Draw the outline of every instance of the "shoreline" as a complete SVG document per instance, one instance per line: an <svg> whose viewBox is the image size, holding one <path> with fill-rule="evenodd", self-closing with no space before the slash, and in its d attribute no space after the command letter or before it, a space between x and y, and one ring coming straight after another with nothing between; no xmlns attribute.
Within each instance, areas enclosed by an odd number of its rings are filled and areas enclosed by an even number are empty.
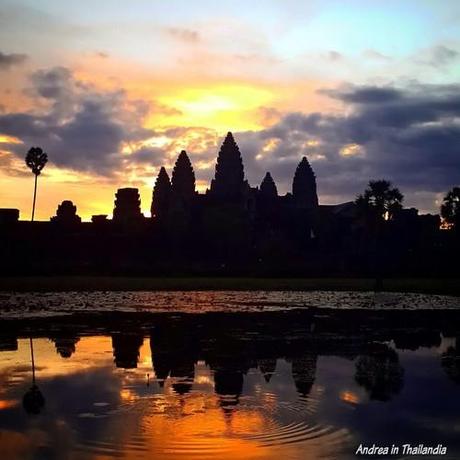
<svg viewBox="0 0 460 460"><path fill-rule="evenodd" d="M250 277L144 277L110 276L20 276L0 278L0 292L33 292L102 291L361 291L373 291L375 286L375 279L371 278L262 278ZM460 280L456 278L443 279L439 278L388 278L383 280L379 291L407 293L418 293L460 296Z"/></svg>

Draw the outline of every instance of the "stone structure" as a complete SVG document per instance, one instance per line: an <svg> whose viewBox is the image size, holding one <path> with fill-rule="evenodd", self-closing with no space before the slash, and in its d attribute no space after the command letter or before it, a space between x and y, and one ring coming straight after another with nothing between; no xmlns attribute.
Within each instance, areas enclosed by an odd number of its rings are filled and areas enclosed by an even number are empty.
<svg viewBox="0 0 460 460"><path fill-rule="evenodd" d="M226 202L236 202L242 200L249 190L249 186L244 177L244 168L241 154L237 145L231 132L229 132L225 138L218 154L215 170L215 178L211 181L211 185L209 193L214 199Z"/></svg>
<svg viewBox="0 0 460 460"><path fill-rule="evenodd" d="M295 203L302 208L314 209L318 207L318 199L315 175L306 157L303 157L295 172L292 187L292 192Z"/></svg>
<svg viewBox="0 0 460 460"><path fill-rule="evenodd" d="M17 209L4 208L0 209L0 225L5 225L12 224L16 223L19 219L19 217L20 213L18 209Z"/></svg>
<svg viewBox="0 0 460 460"><path fill-rule="evenodd" d="M267 172L260 186L260 195L265 198L272 199L276 199L274 198L278 197L278 193L276 185L270 173L271 172Z"/></svg>
<svg viewBox="0 0 460 460"><path fill-rule="evenodd" d="M151 214L152 218L156 218L157 220L161 220L165 218L168 214L169 206L171 198L171 185L170 180L165 168L161 167L159 174L156 180L152 195Z"/></svg>
<svg viewBox="0 0 460 460"><path fill-rule="evenodd" d="M76 205L74 205L72 201L68 200L64 200L58 207L56 211L56 216L52 217L51 220L53 222L66 225L72 225L81 223L81 218L77 214L77 209Z"/></svg>
<svg viewBox="0 0 460 460"><path fill-rule="evenodd" d="M113 213L113 218L114 222L123 223L134 223L140 221L143 217L140 206L141 202L138 188L120 188L116 194L115 205Z"/></svg>
<svg viewBox="0 0 460 460"><path fill-rule="evenodd" d="M189 158L185 150L182 150L175 164L172 174L171 183L171 187L173 198L179 200L184 203L190 203L193 199L195 195L195 176L193 168Z"/></svg>

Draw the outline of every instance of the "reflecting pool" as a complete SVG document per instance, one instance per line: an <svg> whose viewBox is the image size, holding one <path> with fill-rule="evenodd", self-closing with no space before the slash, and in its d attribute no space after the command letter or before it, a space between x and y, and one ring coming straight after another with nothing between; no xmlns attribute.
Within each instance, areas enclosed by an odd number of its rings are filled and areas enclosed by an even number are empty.
<svg viewBox="0 0 460 460"><path fill-rule="evenodd" d="M390 317L385 312L379 319L374 316L344 317L336 319L334 315L274 312L268 314L160 315L62 319L58 318L26 323L14 322L0 331L0 450L2 459L31 458L69 459L144 458L167 459L285 459L356 458L355 452L359 445L400 446L404 444L447 447L447 458L460 458L460 334L452 320L439 313L427 319L420 315Z"/></svg>

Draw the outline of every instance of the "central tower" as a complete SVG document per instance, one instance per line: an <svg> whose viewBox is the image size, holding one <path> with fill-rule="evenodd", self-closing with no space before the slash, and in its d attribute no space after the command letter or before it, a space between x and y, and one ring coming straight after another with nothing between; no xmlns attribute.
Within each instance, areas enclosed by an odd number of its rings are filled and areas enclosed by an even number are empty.
<svg viewBox="0 0 460 460"><path fill-rule="evenodd" d="M220 149L217 160L215 172L215 178L211 181L210 194L217 198L231 201L240 199L243 195L248 186L247 182L244 178L244 168L240 151L231 132L228 132Z"/></svg>

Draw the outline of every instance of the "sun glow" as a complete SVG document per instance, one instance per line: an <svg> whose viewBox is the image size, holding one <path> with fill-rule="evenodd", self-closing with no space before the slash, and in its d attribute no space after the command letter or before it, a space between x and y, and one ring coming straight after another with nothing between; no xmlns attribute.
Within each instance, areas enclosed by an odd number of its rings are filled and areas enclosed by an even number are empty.
<svg viewBox="0 0 460 460"><path fill-rule="evenodd" d="M18 138L13 136L3 135L0 134L0 143L13 144L23 144L22 140L21 140Z"/></svg>
<svg viewBox="0 0 460 460"><path fill-rule="evenodd" d="M270 90L249 85L233 84L221 84L193 88L187 87L178 89L174 95L160 97L159 99L162 104L176 108L180 113L168 118L169 122L184 126L206 126L222 133L231 130L261 129L261 123L254 114L258 107L268 104L274 98ZM152 126L152 120L147 120L147 126Z"/></svg>
<svg viewBox="0 0 460 460"><path fill-rule="evenodd" d="M358 144L354 143L350 144L347 144L342 147L340 151L340 154L345 157L350 157L354 156L361 155L365 152L362 146Z"/></svg>

